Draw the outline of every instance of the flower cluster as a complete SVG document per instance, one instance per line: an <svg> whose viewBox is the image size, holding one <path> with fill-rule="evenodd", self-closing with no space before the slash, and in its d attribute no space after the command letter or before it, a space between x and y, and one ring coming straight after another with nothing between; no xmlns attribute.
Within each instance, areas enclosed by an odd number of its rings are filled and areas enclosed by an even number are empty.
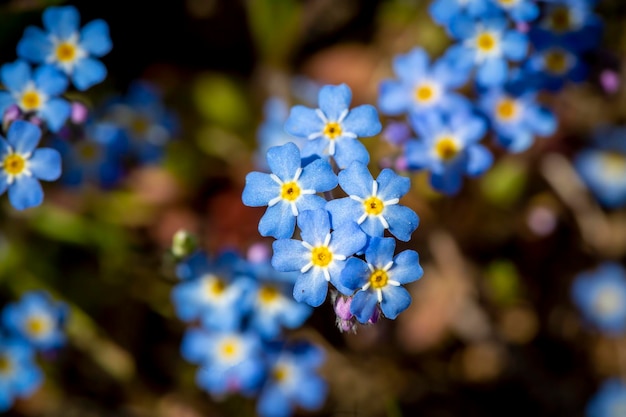
<svg viewBox="0 0 626 417"><path fill-rule="evenodd" d="M325 357L320 349L308 343L288 343L284 336L284 329L294 329L302 325L312 312L311 307L295 302L291 296L295 278L294 274L276 272L269 263L268 248L259 245L251 247L247 260L230 251L210 260L203 252L196 252L178 264L176 272L181 281L173 290L172 298L178 317L184 321L198 324L187 331L181 346L183 358L200 366L196 379L199 386L216 397L236 393L248 396L258 395L257 407L259 415L266 417L288 416L296 406L311 410L322 407L326 395L326 383L315 373Z"/></svg>
<svg viewBox="0 0 626 417"><path fill-rule="evenodd" d="M53 301L47 293L41 292L30 292L25 294L19 302L7 305L1 312L2 334L0 338L0 411L5 411L10 408L16 398L24 398L30 396L41 384L44 376L34 360L36 352L47 352L60 347L65 343L65 336L63 332L63 327L67 314L67 308L65 304Z"/></svg>
<svg viewBox="0 0 626 417"><path fill-rule="evenodd" d="M294 105L285 123L285 132L306 141L301 151L293 142L267 150L267 163L272 173L252 172L248 174L242 196L245 205L268 208L259 223L259 234L277 239L273 244L272 266L278 271L297 273L293 294L294 300L318 307L326 299L330 283L342 296L334 295L335 304L343 306L340 329L346 329L350 321L367 322L378 316L380 309L386 317L393 319L410 304L410 295L401 285L417 280L423 275L417 253L408 249L395 256L395 238L383 236L387 233L402 241L408 241L420 222L414 211L398 203L409 190L411 181L386 168L374 179L367 166L369 154L358 138L376 135L382 130L376 109L368 104L350 109L351 91L346 85L321 87L317 109ZM345 197L333 199L331 192L339 185ZM299 238L293 238L297 225Z"/></svg>

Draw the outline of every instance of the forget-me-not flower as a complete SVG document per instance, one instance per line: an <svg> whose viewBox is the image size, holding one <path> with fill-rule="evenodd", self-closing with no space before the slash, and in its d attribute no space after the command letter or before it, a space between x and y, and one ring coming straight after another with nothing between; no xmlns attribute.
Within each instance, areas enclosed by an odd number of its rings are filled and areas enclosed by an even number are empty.
<svg viewBox="0 0 626 417"><path fill-rule="evenodd" d="M399 204L399 199L410 190L410 179L397 175L392 169L383 169L375 181L365 164L358 162L353 162L348 168L340 172L338 177L340 186L349 197L331 200L325 205L331 216L332 224L335 229L354 222L358 224L364 232L371 236L383 236L385 229L401 241L408 241L420 222L417 214L409 208Z"/></svg>
<svg viewBox="0 0 626 417"><path fill-rule="evenodd" d="M17 105L22 112L33 114L44 120L51 131L56 132L64 125L71 113L71 106L68 101L59 97L67 88L68 83L65 75L53 66L47 65L41 66L32 71L29 64L21 60L3 65L0 69L0 77L4 86L9 91L0 91L0 114L3 114L10 105Z"/></svg>
<svg viewBox="0 0 626 417"><path fill-rule="evenodd" d="M36 64L51 64L57 67L67 74L76 88L82 91L104 80L107 74L106 68L99 60L95 59L108 53L112 47L107 23L102 19L93 20L79 30L80 16L78 10L73 6L54 6L46 9L42 16L45 30L32 26L27 27L22 38L17 46L17 52L20 57Z"/></svg>
<svg viewBox="0 0 626 417"><path fill-rule="evenodd" d="M5 411L9 409L16 398L26 398L33 394L43 381L43 374L34 361L34 352L32 347L26 341L14 338L0 337L0 411Z"/></svg>
<svg viewBox="0 0 626 417"><path fill-rule="evenodd" d="M299 149L292 143L288 143L282 146L270 148L267 153L267 161L272 173L251 172L246 177L246 184L242 194L242 200L245 205L254 207L269 206L259 223L258 230L262 236L271 236L278 239L288 238L293 235L297 217L301 211L322 208L327 201L315 193L331 190L337 186L337 178L329 163L321 159L317 159L303 167Z"/></svg>
<svg viewBox="0 0 626 417"><path fill-rule="evenodd" d="M480 175L490 168L493 162L493 156L489 150L478 143L487 131L487 125L483 119L469 112L461 111L448 114L439 113L424 117L412 117L411 121L415 130L418 134L418 139L408 141L405 147L405 157L410 169L424 169L430 171L430 182L433 188L443 193L450 194L456 194L461 188L464 175L472 177Z"/></svg>
<svg viewBox="0 0 626 417"><path fill-rule="evenodd" d="M626 270L617 263L605 262L595 270L582 272L576 276L572 286L572 294L573 300L586 320L600 330L615 335L623 334L626 329Z"/></svg>
<svg viewBox="0 0 626 417"><path fill-rule="evenodd" d="M411 299L410 294L401 285L415 281L422 277L423 272L417 252L410 250L405 250L394 257L395 245L395 238L371 238L365 251L365 261L355 257L350 258L342 272L340 279L342 286L351 291L343 294L350 295L356 290L351 302L350 311L361 323L365 323L373 316L378 304L386 318L394 319L410 305Z"/></svg>
<svg viewBox="0 0 626 417"><path fill-rule="evenodd" d="M8 188L9 200L16 209L21 210L40 205L43 201L44 193L38 180L54 181L61 176L61 158L58 150L47 148L36 149L41 137L41 130L36 126L25 121L17 120L12 123L8 130L6 140L0 136L0 194L4 193Z"/></svg>
<svg viewBox="0 0 626 417"><path fill-rule="evenodd" d="M321 305L326 298L329 281L339 289L339 276L347 259L365 246L367 238L355 222L349 222L337 228L331 234L331 226L328 213L322 209L303 211L298 218L298 225L301 231L302 240L288 239L281 239L273 242L273 256L271 262L273 267L280 271L301 271L294 286L293 295L296 301L306 303L314 307Z"/></svg>
<svg viewBox="0 0 626 417"><path fill-rule="evenodd" d="M369 163L369 154L363 144L357 138L373 136L380 132L382 128L376 109L370 105L362 105L351 109L349 108L352 97L351 89L345 83L337 86L328 85L323 87L319 92L318 103L319 108L313 109L299 105L292 107L289 117L285 123L285 131L292 135L308 139L303 149L303 158L315 155L322 157L332 156L339 168L343 169L355 160L365 163Z"/></svg>
<svg viewBox="0 0 626 417"><path fill-rule="evenodd" d="M612 378L605 381L597 392L590 400L586 407L586 417L619 417L626 416L626 385L623 380L616 378Z"/></svg>

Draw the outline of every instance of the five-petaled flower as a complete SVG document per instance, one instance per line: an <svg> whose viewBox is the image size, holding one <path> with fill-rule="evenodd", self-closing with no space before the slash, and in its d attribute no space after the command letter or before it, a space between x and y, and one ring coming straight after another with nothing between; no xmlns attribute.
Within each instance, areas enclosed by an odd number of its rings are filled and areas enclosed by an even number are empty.
<svg viewBox="0 0 626 417"><path fill-rule="evenodd" d="M43 201L43 191L38 179L49 181L57 180L61 174L61 158L58 151L48 148L42 148L36 149L41 136L41 131L37 126L24 121L18 120L12 123L8 131L6 140L0 136L0 194L8 189L9 199L12 205L19 210L40 205Z"/></svg>

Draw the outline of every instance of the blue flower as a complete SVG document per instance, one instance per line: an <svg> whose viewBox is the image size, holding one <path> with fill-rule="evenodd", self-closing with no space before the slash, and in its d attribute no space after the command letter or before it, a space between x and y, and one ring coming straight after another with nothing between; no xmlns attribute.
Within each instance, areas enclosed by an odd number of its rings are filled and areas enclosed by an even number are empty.
<svg viewBox="0 0 626 417"><path fill-rule="evenodd" d="M410 250L403 251L394 257L395 243L394 238L380 238L372 237L366 249L365 254L366 262L355 257L349 259L341 274L340 281L344 288L350 290L343 294L350 295L355 291L350 307L350 311L361 323L365 323L373 316L378 305L387 318L394 319L410 305L411 299L410 295L401 285L415 281L422 277L423 272L417 252Z"/></svg>
<svg viewBox="0 0 626 417"><path fill-rule="evenodd" d="M458 94L448 91L460 86L466 82L470 71L460 71L448 60L440 60L436 62L429 69L429 56L422 48L415 48L409 53L395 57L393 63L395 73L400 80L383 80L379 88L379 107L382 113L390 115L397 115L410 112L417 113L434 110L442 110L457 106L461 103L468 102L465 98Z"/></svg>
<svg viewBox="0 0 626 417"><path fill-rule="evenodd" d="M57 69L49 65L41 66L31 73L30 65L24 61L19 60L15 62L3 65L0 69L0 77L3 84L9 91L0 91L0 114L3 114L10 105L17 105L22 112L34 114L44 120L51 131L56 132L64 125L71 113L71 105L65 100L59 97L67 88L67 78Z"/></svg>
<svg viewBox="0 0 626 417"><path fill-rule="evenodd" d="M31 346L25 341L12 338L0 337L0 411L5 411L9 409L16 398L26 398L33 394L36 389L40 386L43 380L43 376L40 370L36 365L34 361L34 352Z"/></svg>
<svg viewBox="0 0 626 417"><path fill-rule="evenodd" d="M272 354L270 359L271 363L269 377L259 396L257 404L257 412L262 417L287 417L291 416L295 407L299 406L306 410L311 411L321 408L327 395L328 388L326 383L317 375L316 370L324 360L323 351L312 345L302 343L295 346L288 346L278 354Z"/></svg>
<svg viewBox="0 0 626 417"><path fill-rule="evenodd" d="M430 14L434 21L439 24L448 27L453 19L461 15L468 15L474 18L482 17L493 12L494 10L493 4L488 0L435 0L430 3L429 10Z"/></svg>
<svg viewBox="0 0 626 417"><path fill-rule="evenodd" d="M366 166L359 162L353 162L348 169L339 172L339 184L349 197L329 201L326 206L331 215L333 228L338 228L348 224L356 222L364 232L371 236L382 236L386 229L397 238L404 241L410 240L411 235L418 225L419 219L416 213L407 207L398 204L400 198L410 190L410 178L400 177L391 169L383 169L375 181Z"/></svg>
<svg viewBox="0 0 626 417"><path fill-rule="evenodd" d="M605 381L595 395L590 400L586 408L586 417L617 417L626 416L626 385L620 378L612 378Z"/></svg>
<svg viewBox="0 0 626 417"><path fill-rule="evenodd" d="M68 311L66 305L52 300L49 294L39 291L26 293L18 303L13 303L6 306L2 313L2 324L10 331L27 341L37 349L46 350L61 347L65 342L63 327Z"/></svg>
<svg viewBox="0 0 626 417"><path fill-rule="evenodd" d="M419 139L409 141L405 147L405 156L409 167L413 169L425 169L431 172L430 182L434 189L447 194L456 194L461 188L464 175L477 176L489 169L493 162L493 157L489 150L478 143L487 131L487 126L484 120L468 112L461 111L449 114L438 113L425 117L412 117L411 121L415 130L419 135Z"/></svg>
<svg viewBox="0 0 626 417"><path fill-rule="evenodd" d="M578 83L584 81L587 75L587 68L576 49L550 41L538 42L534 45L535 50L529 57L525 66L528 72L528 77L535 77L539 78L537 84L542 88L553 92L561 90L567 81Z"/></svg>
<svg viewBox="0 0 626 417"><path fill-rule="evenodd" d="M0 136L0 166L2 170L0 174L0 195L8 189L9 199L12 205L19 210L40 205L43 201L43 191L38 179L49 181L57 180L61 174L61 160L59 152L53 149L45 148L36 149L41 136L41 130L34 125L24 121L18 120L11 124L7 133L7 141Z"/></svg>
<svg viewBox="0 0 626 417"><path fill-rule="evenodd" d="M360 137L368 137L378 134L382 129L376 109L370 105L362 105L350 110L349 107L352 96L350 88L344 84L337 86L327 85L320 90L318 101L319 109L312 109L299 105L292 108L289 117L285 123L285 131L291 135L308 139L303 151L303 157L318 155L322 157L332 156L339 168L345 168L353 161L357 160L363 163L369 163L369 155L364 145L356 139Z"/></svg>
<svg viewBox="0 0 626 417"><path fill-rule="evenodd" d="M181 353L186 360L200 365L196 378L197 384L210 393L217 396L236 392L248 395L256 391L263 381L266 373L265 366L262 356L261 343L256 334L232 331L222 332L209 332L198 329L192 329L185 334L181 347Z"/></svg>
<svg viewBox="0 0 626 417"><path fill-rule="evenodd" d="M99 19L92 21L79 30L79 24L80 16L78 10L72 6L48 7L43 13L43 22L45 31L33 26L27 27L22 38L17 46L17 52L20 57L37 64L45 63L54 65L64 71L72 81L75 87L82 91L104 80L107 74L106 66L93 57L100 57L108 53L112 47L107 23Z"/></svg>
<svg viewBox="0 0 626 417"><path fill-rule="evenodd" d="M602 331L616 335L622 334L626 329L626 271L618 264L605 261L597 270L582 272L576 276L572 286L572 294L573 300L586 320Z"/></svg>
<svg viewBox="0 0 626 417"><path fill-rule="evenodd" d="M476 79L478 84L485 87L501 85L506 81L509 72L507 59L516 62L525 58L528 50L528 38L519 31L507 29L508 22L503 16L492 16L478 22L466 16L458 16L451 23L451 31L454 38L462 42L450 47L446 53L445 58L454 62L457 68L462 71L473 66L477 66L477 75Z"/></svg>
<svg viewBox="0 0 626 417"><path fill-rule="evenodd" d="M206 328L220 330L230 330L238 328L243 317L251 307L247 304L240 301L248 298L247 294L251 289L250 280L244 277L234 277L233 268L235 261L230 254L224 255L214 262L209 261L205 254L198 252L180 264L176 271L183 281L172 289L172 300L179 318L184 321L191 321L200 319Z"/></svg>
<svg viewBox="0 0 626 417"><path fill-rule="evenodd" d="M273 267L280 271L301 271L294 286L293 295L296 301L306 303L314 307L321 305L326 297L329 281L339 289L339 276L345 264L347 258L363 248L368 238L353 221L336 228L331 234L330 220L328 214L324 209L303 211L298 218L298 225L301 231L302 240L282 239L273 242L273 256L271 262Z"/></svg>
<svg viewBox="0 0 626 417"><path fill-rule="evenodd" d="M289 110L285 101L277 97L271 97L265 102L264 109L264 119L257 131L257 141L258 145L255 154L254 160L257 168L268 171L269 167L266 161L266 153L271 147L284 145L289 142L293 142L301 149L304 144L304 140L285 133L284 124L288 117Z"/></svg>
<svg viewBox="0 0 626 417"><path fill-rule="evenodd" d="M490 0L493 5L507 14L514 22L530 22L536 19L539 15L540 10L536 0Z"/></svg>
<svg viewBox="0 0 626 417"><path fill-rule="evenodd" d="M323 208L326 201L315 193L332 190L337 184L337 178L331 167L326 161L319 159L315 160L306 166L302 167L300 152L295 144L288 143L282 146L270 148L267 153L267 162L271 169L272 175L253 171L246 176L246 184L242 194L242 200L245 205L254 207L269 206L259 223L258 229L262 236L271 236L278 239L288 238L293 235L297 216L304 210Z"/></svg>
<svg viewBox="0 0 626 417"><path fill-rule="evenodd" d="M626 206L626 153L620 153L615 151L611 151L594 149L587 149L578 153L574 160L574 165L578 173L593 194L602 205L609 208L620 208Z"/></svg>
<svg viewBox="0 0 626 417"><path fill-rule="evenodd" d="M514 153L521 152L529 148L534 142L535 136L548 136L556 132L557 124L555 116L548 110L536 102L536 94L533 90L523 91L505 86L501 88L495 88L488 91L480 98L480 105L491 121L492 127L496 134L496 141L509 151Z"/></svg>

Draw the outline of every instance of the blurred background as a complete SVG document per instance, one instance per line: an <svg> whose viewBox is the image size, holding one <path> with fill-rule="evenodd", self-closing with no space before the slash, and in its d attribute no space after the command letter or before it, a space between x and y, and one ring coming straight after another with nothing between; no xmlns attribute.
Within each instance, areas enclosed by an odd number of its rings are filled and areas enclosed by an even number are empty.
<svg viewBox="0 0 626 417"><path fill-rule="evenodd" d="M245 252L253 243L273 241L259 237L256 226L264 210L242 206L241 195L246 173L257 169L256 139L267 98L279 97L288 104L315 105L319 85L347 83L353 90L353 104L376 104L379 81L392 77L391 58L420 45L436 57L451 43L442 28L435 25L427 12L428 1L408 0L249 0L105 1L62 2L15 0L0 5L0 61L4 63L16 60L15 47L27 25L41 26L41 11L51 4L73 4L80 10L82 23L101 17L108 22L114 49L102 59L109 71L106 81L78 97L96 115L111 98L125 94L136 79L148 81L161 90L163 105L176 119L176 127L159 163L134 164L114 187L46 185L44 205L24 212L15 211L4 197L0 203L0 302L7 304L32 289L44 289L70 306L66 346L39 359L47 380L31 398L18 400L8 416L148 416L177 417L254 415L254 401L236 396L214 400L194 384L196 366L183 361L178 349L186 326L175 316L169 295L176 282L170 248L173 233L183 228L197 235L201 246L213 254L228 248ZM426 174L410 173L413 188L401 201L416 211L422 220L411 241L397 248L418 250L425 273L421 281L408 285L414 304L395 321L385 320L352 334L338 332L330 305L319 307L304 327L293 332L325 348L328 360L320 371L331 389L323 410L300 414L326 416L583 416L586 403L606 377L626 375L626 338L605 335L585 324L569 296L575 275L608 260L626 263L626 211L601 209L577 177L570 158L586 146L597 126L623 123L626 117L626 90L620 86L626 43L626 4L619 0L602 0L596 9L605 24L602 46L584 56L590 67L589 80L542 99L557 115L561 126L551 138L539 139L529 151L512 156L493 146L497 162L483 178L467 181L460 195L448 198L430 190ZM363 140L370 151L372 172L393 164L400 151L380 136ZM607 88L602 76L608 72L617 80L616 88Z"/></svg>

